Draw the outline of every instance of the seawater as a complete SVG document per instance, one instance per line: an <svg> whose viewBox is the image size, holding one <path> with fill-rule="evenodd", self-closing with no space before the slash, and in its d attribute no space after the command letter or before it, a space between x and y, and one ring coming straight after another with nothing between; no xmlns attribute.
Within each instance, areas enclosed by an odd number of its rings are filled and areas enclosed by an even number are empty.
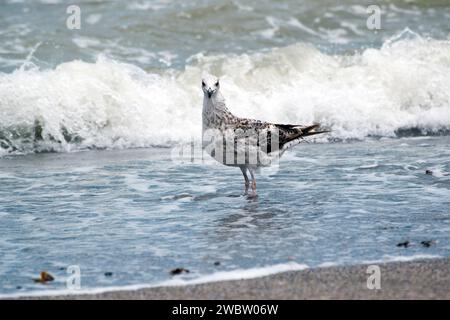
<svg viewBox="0 0 450 320"><path fill-rule="evenodd" d="M6 0L0 3L0 295L65 290L66 268L71 264L81 267L83 289L193 282L254 276L278 271L321 266L450 256L449 194L450 64L450 7L447 1L379 1L382 12L382 30L367 30L366 23L368 2L337 1L204 1L182 2L160 1L78 1L82 14L82 29L70 30L65 27L69 2L54 0L29 1ZM208 161L191 163L172 161L172 148L201 139L201 75L207 71L221 77L221 89L231 111L237 115L282 123L321 123L333 132L298 146L285 154L278 169L258 175L258 199L245 198L240 171ZM57 281L45 286L31 282L42 269L54 274ZM191 272L174 278L168 271L179 266ZM408 249L396 245L403 241L410 241ZM422 246L421 241L432 241L431 247Z"/></svg>

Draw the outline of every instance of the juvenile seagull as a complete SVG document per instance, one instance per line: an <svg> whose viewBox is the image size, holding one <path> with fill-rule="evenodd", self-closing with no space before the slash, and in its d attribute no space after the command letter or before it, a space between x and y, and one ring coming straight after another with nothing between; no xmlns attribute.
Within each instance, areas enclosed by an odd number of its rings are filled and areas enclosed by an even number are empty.
<svg viewBox="0 0 450 320"><path fill-rule="evenodd" d="M251 175L251 187L253 195L256 195L256 187L255 170L261 167L270 165L273 160L280 157L290 147L300 142L304 137L329 132L326 130L316 131L320 124L307 125L275 124L252 119L235 117L226 107L225 100L220 92L219 78L209 75L202 78L202 88L204 95L202 117L202 145L207 152L218 161L225 165L239 167L245 179L245 190L247 194L250 183L247 172Z"/></svg>

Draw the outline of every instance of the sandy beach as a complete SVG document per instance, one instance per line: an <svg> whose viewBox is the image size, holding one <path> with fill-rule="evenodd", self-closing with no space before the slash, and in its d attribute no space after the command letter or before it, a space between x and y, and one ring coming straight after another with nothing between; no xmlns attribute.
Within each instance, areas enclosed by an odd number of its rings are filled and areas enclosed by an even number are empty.
<svg viewBox="0 0 450 320"><path fill-rule="evenodd" d="M252 279L217 282L203 284L182 286L149 288L132 291L115 291L98 294L87 294L58 296L24 297L20 299L167 299L278 299L450 299L450 259L433 259L379 264L381 275L381 289L367 289L367 279L370 275L367 271L368 265L317 268L300 271L288 272Z"/></svg>

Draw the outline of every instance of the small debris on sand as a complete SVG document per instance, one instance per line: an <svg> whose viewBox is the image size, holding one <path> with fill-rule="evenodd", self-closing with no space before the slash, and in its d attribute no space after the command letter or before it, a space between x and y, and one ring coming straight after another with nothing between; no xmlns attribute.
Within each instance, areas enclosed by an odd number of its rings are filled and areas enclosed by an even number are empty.
<svg viewBox="0 0 450 320"><path fill-rule="evenodd" d="M435 243L433 240L428 240L424 241L421 241L421 245L424 247L428 248L429 247Z"/></svg>
<svg viewBox="0 0 450 320"><path fill-rule="evenodd" d="M397 246L398 247L403 247L405 248L409 247L410 242L409 241L405 241L405 242L398 243Z"/></svg>
<svg viewBox="0 0 450 320"><path fill-rule="evenodd" d="M54 277L52 275L45 271L42 271L40 274L40 278L36 278L32 280L35 282L40 283L46 283L54 280Z"/></svg>
<svg viewBox="0 0 450 320"><path fill-rule="evenodd" d="M170 271L171 275L176 275L180 274L184 272L184 273L188 273L191 272L187 269L183 268L178 268L174 269Z"/></svg>

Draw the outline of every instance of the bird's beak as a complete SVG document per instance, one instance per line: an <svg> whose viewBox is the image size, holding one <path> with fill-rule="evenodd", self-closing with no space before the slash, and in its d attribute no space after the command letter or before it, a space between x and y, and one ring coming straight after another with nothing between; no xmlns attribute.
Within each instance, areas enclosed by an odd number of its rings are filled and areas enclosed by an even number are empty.
<svg viewBox="0 0 450 320"><path fill-rule="evenodd" d="M208 98L212 98L211 97L214 91L210 89L207 90Z"/></svg>

